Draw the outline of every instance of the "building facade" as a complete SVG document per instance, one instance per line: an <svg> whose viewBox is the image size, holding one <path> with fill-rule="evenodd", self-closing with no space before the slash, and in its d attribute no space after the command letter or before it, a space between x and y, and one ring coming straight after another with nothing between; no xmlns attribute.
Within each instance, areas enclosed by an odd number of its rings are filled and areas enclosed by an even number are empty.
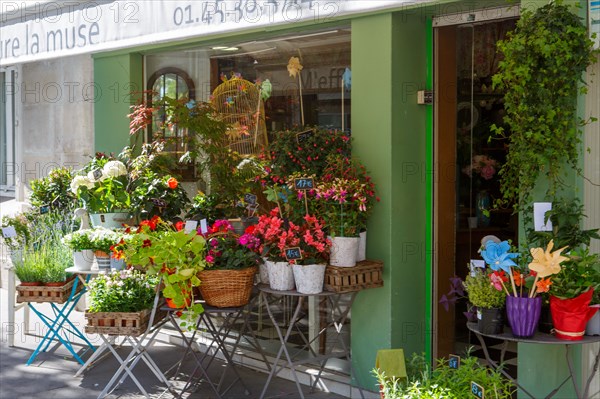
<svg viewBox="0 0 600 399"><path fill-rule="evenodd" d="M207 101L222 75L240 73L249 80L269 79L273 86L272 97L266 101L267 130L274 131L303 123L348 130L352 132L354 153L363 160L378 186L381 199L369 224L368 257L384 260L384 288L362 291L353 305L350 325L352 357L357 383L370 390L376 388L371 374L377 349L403 348L406 354L425 352L430 359L455 352L464 345L460 317L439 307L438 300L448 288L448 281L473 255L483 234L495 234L502 238L518 238L518 220L508 214L494 215L474 229L467 224L475 215L476 192L460 172L479 151L500 163L505 154L501 148L485 148L480 138L503 116L502 93L493 92L490 80L498 65L494 44L513 28L522 7L537 7L546 1L525 2L432 0L416 1L275 0L155 1L40 1L24 6L19 2L3 2L1 12L0 58L2 179L0 189L25 201L28 181L42 176L57 165L79 167L96 151L116 153L130 143L128 113L142 91L150 89ZM566 367L560 353L519 345L517 358L519 379L532 393L541 386L535 366L546 359L558 379ZM592 181L600 181L600 136L597 123L586 127L586 143L592 153L582 151L586 173ZM579 196L584 200L590 228L600 226L600 191L581 180ZM589 74L590 92L578 100L581 113L600 116L600 93L596 67ZM300 81L291 79L285 67L290 56L298 56L304 64ZM593 1L581 1L579 12L597 30ZM352 73L351 88L344 87L342 77L347 68ZM583 347L581 364L588 362L589 348ZM304 102L297 102L300 88ZM566 398L572 388L564 387Z"/></svg>

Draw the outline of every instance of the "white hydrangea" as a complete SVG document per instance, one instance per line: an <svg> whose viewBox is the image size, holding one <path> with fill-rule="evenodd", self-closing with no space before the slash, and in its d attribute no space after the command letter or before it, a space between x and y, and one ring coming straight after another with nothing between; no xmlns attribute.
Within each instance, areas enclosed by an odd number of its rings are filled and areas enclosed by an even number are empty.
<svg viewBox="0 0 600 399"><path fill-rule="evenodd" d="M75 176L70 185L71 192L72 191L76 195L80 186L86 186L87 188L91 188L94 186L94 182L90 180L87 176Z"/></svg>
<svg viewBox="0 0 600 399"><path fill-rule="evenodd" d="M103 168L103 174L107 176L108 177L117 177L122 176L127 174L127 170L125 165L122 162L114 160L116 161L110 161L105 164Z"/></svg>

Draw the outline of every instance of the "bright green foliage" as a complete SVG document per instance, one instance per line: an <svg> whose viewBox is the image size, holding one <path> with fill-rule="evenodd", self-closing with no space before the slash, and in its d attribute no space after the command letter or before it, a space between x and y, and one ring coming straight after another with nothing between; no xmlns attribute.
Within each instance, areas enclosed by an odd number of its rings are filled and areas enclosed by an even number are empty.
<svg viewBox="0 0 600 399"><path fill-rule="evenodd" d="M504 290L500 291L494 288L486 274L477 272L475 275L467 275L464 285L467 291L469 300L474 306L481 308L503 308L506 298L506 294Z"/></svg>
<svg viewBox="0 0 600 399"><path fill-rule="evenodd" d="M30 198L31 205L35 207L47 206L51 205L56 208L63 208L72 209L75 204L75 197L70 189L70 185L73 178L73 174L70 168L63 167L52 170L46 177L30 181L32 192Z"/></svg>
<svg viewBox="0 0 600 399"><path fill-rule="evenodd" d="M566 164L581 174L578 164L578 158L581 142L581 126L587 122L577 119L577 95L586 93L586 86L580 86L583 71L595 61L595 52L585 24L560 1L553 1L533 12L524 10L515 30L509 33L507 39L498 43L498 47L505 57L500 63L499 73L493 77L494 86L506 92L505 99L506 116L504 120L510 133L510 141L507 159L500 172L502 193L505 201L515 203L517 209L524 209L525 205L531 202L531 191L542 172L549 184L548 195L554 195L559 187L566 185L561 172ZM492 125L492 129L502 137L505 133L504 128Z"/></svg>
<svg viewBox="0 0 600 399"><path fill-rule="evenodd" d="M90 303L89 308L89 312L137 312L142 310L151 308L155 297L156 288L159 279L155 275L151 275L128 269L129 270L115 271L109 274L102 274L92 280L88 286Z"/></svg>

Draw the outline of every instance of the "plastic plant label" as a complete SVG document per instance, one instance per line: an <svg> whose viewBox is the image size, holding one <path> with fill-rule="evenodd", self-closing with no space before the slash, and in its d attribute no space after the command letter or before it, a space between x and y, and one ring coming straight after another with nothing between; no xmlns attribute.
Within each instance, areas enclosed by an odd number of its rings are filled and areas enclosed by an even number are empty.
<svg viewBox="0 0 600 399"><path fill-rule="evenodd" d="M471 259L470 262L470 271L472 276L475 276L476 270L478 268L480 268L485 269L486 265L484 260L476 259Z"/></svg>
<svg viewBox="0 0 600 399"><path fill-rule="evenodd" d="M187 220L185 223L184 230L186 234L191 232L197 229L198 223L198 221L194 220Z"/></svg>
<svg viewBox="0 0 600 399"><path fill-rule="evenodd" d="M286 259L289 261L296 260L300 260L302 259L302 255L301 250L299 247L293 247L291 248L286 248L285 251Z"/></svg>
<svg viewBox="0 0 600 399"><path fill-rule="evenodd" d="M305 141L311 138L314 134L314 130L310 129L296 134L296 138L297 142L299 145L303 143Z"/></svg>
<svg viewBox="0 0 600 399"><path fill-rule="evenodd" d="M202 219L200 222L200 226L201 232L202 234L206 234L208 231L207 221L206 219Z"/></svg>
<svg viewBox="0 0 600 399"><path fill-rule="evenodd" d="M473 396L480 399L484 399L485 395L484 392L484 388L480 385L472 381L471 384L471 392Z"/></svg>
<svg viewBox="0 0 600 399"><path fill-rule="evenodd" d="M458 369L460 366L460 360L461 360L460 356L451 354L449 356L448 364L450 369Z"/></svg>
<svg viewBox="0 0 600 399"><path fill-rule="evenodd" d="M17 234L16 230L14 226L8 226L2 228L2 234L4 238L12 238L17 236Z"/></svg>
<svg viewBox="0 0 600 399"><path fill-rule="evenodd" d="M96 169L92 171L92 173L94 180L98 180L102 177L103 173L102 169Z"/></svg>
<svg viewBox="0 0 600 399"><path fill-rule="evenodd" d="M296 190L309 190L314 188L314 179L312 178L298 178L294 179L294 185Z"/></svg>
<svg viewBox="0 0 600 399"><path fill-rule="evenodd" d="M252 205L256 204L257 200L257 196L253 194L245 194L244 197L244 201L248 204Z"/></svg>

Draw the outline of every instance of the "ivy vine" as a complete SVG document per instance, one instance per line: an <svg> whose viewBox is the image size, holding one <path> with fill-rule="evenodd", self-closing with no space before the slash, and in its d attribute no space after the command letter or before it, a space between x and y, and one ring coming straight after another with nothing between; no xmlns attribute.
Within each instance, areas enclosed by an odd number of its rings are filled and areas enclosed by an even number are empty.
<svg viewBox="0 0 600 399"><path fill-rule="evenodd" d="M595 61L596 53L586 27L578 16L572 13L560 0L556 0L534 11L525 10L517 24L516 29L508 34L506 40L498 42L498 49L505 56L499 65L499 71L493 78L493 85L505 92L505 126L492 126L492 131L502 137L509 137L507 160L500 170L501 191L504 202L513 204L516 211L525 209L531 202L531 192L542 173L548 181L547 195L554 197L558 189L569 184L563 179L565 166L572 168L581 176L582 172L578 164L579 151L582 140L581 127L595 119L583 120L577 117L577 95L588 93L582 77L583 72Z"/></svg>

